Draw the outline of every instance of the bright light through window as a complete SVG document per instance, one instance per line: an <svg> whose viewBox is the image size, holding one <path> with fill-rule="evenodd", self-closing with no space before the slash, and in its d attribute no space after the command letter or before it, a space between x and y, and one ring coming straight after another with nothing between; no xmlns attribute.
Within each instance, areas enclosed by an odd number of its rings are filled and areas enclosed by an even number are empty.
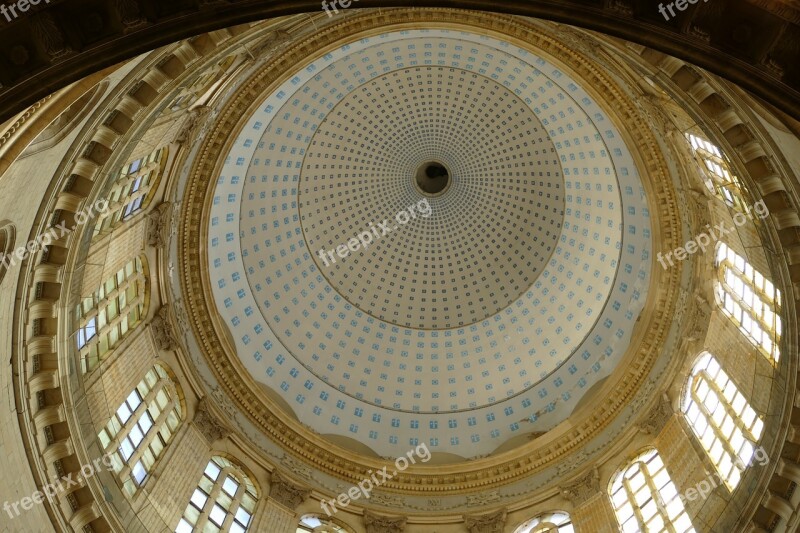
<svg viewBox="0 0 800 533"><path fill-rule="evenodd" d="M131 331L139 324L145 313L145 290L146 280L142 258L137 257L129 262L118 271L107 278L91 295L84 297L76 309L79 325L76 334L77 347L80 353L83 373L90 372L107 357L113 348Z"/></svg>
<svg viewBox="0 0 800 533"><path fill-rule="evenodd" d="M615 475L609 490L613 508L623 533L694 533L695 531L674 485L656 449L650 448L632 461Z"/></svg>
<svg viewBox="0 0 800 533"><path fill-rule="evenodd" d="M780 316L781 294L771 281L755 269L742 257L737 254L725 243L719 243L717 251L716 261L718 270L718 280L715 286L718 302L724 313L732 319L747 338L761 350L764 355L774 362L778 362L780 355L779 347L782 330L782 324Z"/></svg>
<svg viewBox="0 0 800 533"><path fill-rule="evenodd" d="M559 512L553 512L538 516L524 523L515 530L514 533L574 533L574 529L570 517L567 513Z"/></svg>
<svg viewBox="0 0 800 533"><path fill-rule="evenodd" d="M748 213L748 208L743 199L741 182L737 176L732 172L730 164L719 148L703 138L690 134L687 137L706 176L705 182L708 189L728 205Z"/></svg>
<svg viewBox="0 0 800 533"><path fill-rule="evenodd" d="M127 464L130 468L130 475L122 479L123 487L128 494L132 496L145 481L155 462L171 440L180 423L180 409L175 398L174 385L161 365L155 365L145 376L121 404L105 427L97 435L104 450L111 458L113 471L119 475Z"/></svg>
<svg viewBox="0 0 800 533"><path fill-rule="evenodd" d="M158 185L165 172L168 150L165 146L142 158L136 160L125 166L117 173L114 185L105 198L110 203L120 206L101 215L96 222L93 232L93 238L107 234L124 221L130 218L147 207L153 196L152 192Z"/></svg>
<svg viewBox="0 0 800 533"><path fill-rule="evenodd" d="M86 321L85 326L79 327L77 337L77 345L78 349L84 348L88 342L94 338L97 332L96 325L96 317L91 317Z"/></svg>
<svg viewBox="0 0 800 533"><path fill-rule="evenodd" d="M214 531L223 531L243 533L248 530L257 503L257 492L255 486L244 472L236 465L224 457L215 456L209 461L199 482L175 531L179 533Z"/></svg>
<svg viewBox="0 0 800 533"><path fill-rule="evenodd" d="M746 467L752 461L755 451L755 444L761 437L764 426L763 421L722 368L714 356L708 352L702 352L693 368L685 388L682 404L682 409L690 426L710 458L720 476L731 491L737 486Z"/></svg>
<svg viewBox="0 0 800 533"><path fill-rule="evenodd" d="M331 519L320 515L306 515L301 518L296 530L296 533L305 533L323 531L326 533L350 533L350 530Z"/></svg>

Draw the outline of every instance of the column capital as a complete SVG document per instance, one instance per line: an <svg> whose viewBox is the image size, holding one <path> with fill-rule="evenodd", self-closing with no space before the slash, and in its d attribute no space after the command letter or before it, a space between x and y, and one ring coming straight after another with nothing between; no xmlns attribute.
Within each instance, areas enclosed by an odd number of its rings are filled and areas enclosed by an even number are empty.
<svg viewBox="0 0 800 533"><path fill-rule="evenodd" d="M367 533L403 533L407 521L407 517L394 517L375 515L369 512L364 512L364 521Z"/></svg>
<svg viewBox="0 0 800 533"><path fill-rule="evenodd" d="M507 517L507 512L504 508L491 514L476 516L465 516L465 525L470 533L503 533Z"/></svg>
<svg viewBox="0 0 800 533"><path fill-rule="evenodd" d="M561 487L562 495L573 503L576 507L587 501L591 497L595 494L600 491L599 480L599 473L596 467L570 483Z"/></svg>
<svg viewBox="0 0 800 533"><path fill-rule="evenodd" d="M274 470L271 475L270 492L269 496L279 503L290 509L295 510L310 494L312 490L300 486L292 482L281 474L278 470Z"/></svg>
<svg viewBox="0 0 800 533"><path fill-rule="evenodd" d="M214 413L210 405L210 401L204 396L200 401L194 415L193 423L209 444L225 438L230 434L230 430L226 427Z"/></svg>

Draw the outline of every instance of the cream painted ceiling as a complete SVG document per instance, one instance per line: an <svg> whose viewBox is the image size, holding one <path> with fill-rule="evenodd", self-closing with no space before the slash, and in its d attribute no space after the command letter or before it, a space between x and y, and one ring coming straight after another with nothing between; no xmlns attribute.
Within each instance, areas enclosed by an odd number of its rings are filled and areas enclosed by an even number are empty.
<svg viewBox="0 0 800 533"><path fill-rule="evenodd" d="M266 97L236 138L216 183L209 230L208 255L215 301L234 338L239 357L254 377L283 397L302 421L319 432L356 439L383 456L397 456L423 440L432 450L470 457L488 453L522 432L545 431L568 416L585 391L611 372L629 344L632 329L645 300L651 269L649 211L636 166L620 134L603 108L567 72L533 52L495 38L459 31L432 28L386 33L347 44L305 64ZM430 159L446 163L453 183L443 195L429 199L433 214L398 227L371 246L327 267L316 256L319 249L331 249L424 198L412 182L417 168Z"/></svg>

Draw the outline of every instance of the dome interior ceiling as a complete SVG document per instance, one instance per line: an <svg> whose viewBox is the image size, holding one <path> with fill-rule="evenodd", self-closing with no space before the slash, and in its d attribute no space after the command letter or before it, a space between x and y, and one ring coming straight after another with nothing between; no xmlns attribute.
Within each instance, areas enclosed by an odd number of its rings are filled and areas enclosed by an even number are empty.
<svg viewBox="0 0 800 533"><path fill-rule="evenodd" d="M354 41L311 61L270 93L240 131L216 180L207 245L212 285L218 310L232 332L240 360L255 378L283 396L302 421L321 433L358 439L381 455L402 455L416 440L434 443L432 450L470 457L487 453L523 431L545 431L568 416L585 391L612 371L627 347L650 283L650 214L635 162L613 121L576 80L543 57L501 40L464 31L424 29L391 32ZM416 218L333 265L322 265L317 251L332 249L387 218L427 197L413 185L417 167L434 159L448 168L452 184L442 195L428 198L432 216Z"/></svg>
<svg viewBox="0 0 800 533"><path fill-rule="evenodd" d="M466 325L489 318L519 298L540 274L554 250L563 221L564 204L562 172L552 143L529 107L504 86L477 73L445 67L425 66L394 70L357 87L342 100L316 131L304 162L299 197L300 222L318 268L342 296L364 312L388 322L405 327L434 330ZM444 194L430 199L431 217L419 212L407 225L398 225L394 215L427 199L411 178L426 161L440 161L451 171L453 183ZM328 265L319 258L318 250L332 250L360 231L378 226L386 220L393 231L377 240L371 248Z"/></svg>

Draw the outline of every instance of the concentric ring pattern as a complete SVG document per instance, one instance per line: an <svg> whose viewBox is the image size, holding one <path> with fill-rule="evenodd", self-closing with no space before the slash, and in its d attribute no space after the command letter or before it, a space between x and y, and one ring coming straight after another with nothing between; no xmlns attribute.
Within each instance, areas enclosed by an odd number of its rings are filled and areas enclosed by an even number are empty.
<svg viewBox="0 0 800 533"><path fill-rule="evenodd" d="M494 80L474 72L445 67L425 66L392 71L357 87L338 103L314 134L300 175L299 208L306 241L321 272L340 295L367 314L400 326L427 329L441 329L467 325L488 318L514 302L531 286L554 250L564 218L563 177L553 144L535 114L520 98ZM443 195L431 198L416 209L427 198L415 185L416 170L428 161L442 162L450 172L451 185ZM343 258L330 252L357 234L377 228L363 239L368 248Z"/></svg>
<svg viewBox="0 0 800 533"><path fill-rule="evenodd" d="M232 332L239 357L254 377L284 397L301 420L321 433L357 438L381 455L398 455L423 440L434 450L469 456L488 453L523 429L519 420L530 419L524 430L542 431L568 416L585 389L609 373L627 347L649 283L650 223L646 200L632 156L607 114L567 73L532 52L488 36L434 28L391 32L350 43L312 61L270 93L239 134L216 181L208 241L211 278L218 310ZM430 201L433 215L408 222L366 250L358 250L330 267L320 263L317 251L341 244L421 198L412 181L417 165L434 158L452 168L452 188Z"/></svg>

